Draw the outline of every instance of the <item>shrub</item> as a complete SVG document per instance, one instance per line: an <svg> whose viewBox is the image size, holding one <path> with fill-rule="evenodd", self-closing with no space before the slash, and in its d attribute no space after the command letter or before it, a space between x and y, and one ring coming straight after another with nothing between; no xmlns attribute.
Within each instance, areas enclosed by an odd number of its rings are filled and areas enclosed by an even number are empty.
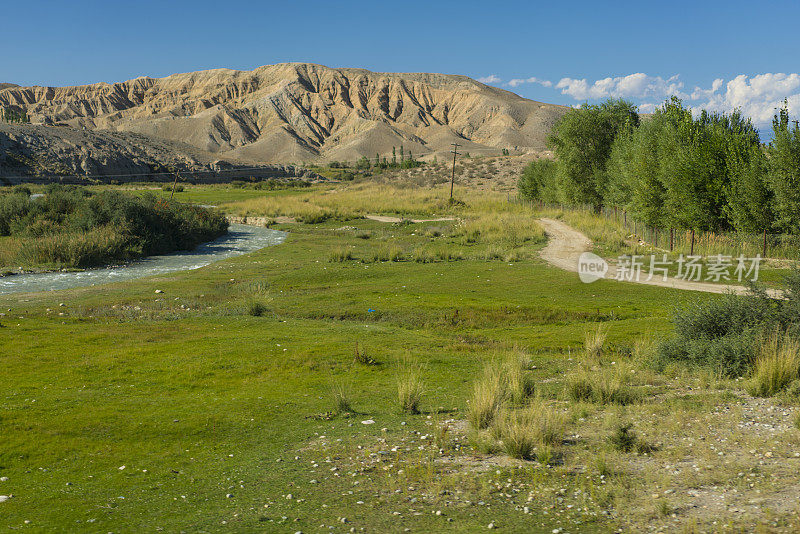
<svg viewBox="0 0 800 534"><path fill-rule="evenodd" d="M619 424L609 439L609 440L615 449L624 452L631 452L636 446L638 439L636 432L632 430L632 423Z"/></svg>
<svg viewBox="0 0 800 534"><path fill-rule="evenodd" d="M260 317L264 315L268 310L266 306L262 303L257 301L254 301L249 304L247 312L250 315L256 317Z"/></svg>
<svg viewBox="0 0 800 534"><path fill-rule="evenodd" d="M800 342L795 338L782 336L777 333L774 333L761 344L755 363L755 368L747 386L748 391L752 396L766 397L773 396L784 389L797 378L800 370Z"/></svg>
<svg viewBox="0 0 800 534"><path fill-rule="evenodd" d="M398 247L391 247L388 254L389 261L395 262L399 262L404 261L405 257L402 249Z"/></svg>
<svg viewBox="0 0 800 534"><path fill-rule="evenodd" d="M436 260L436 256L425 248L418 248L413 251L412 256L414 261L418 263L434 263Z"/></svg>
<svg viewBox="0 0 800 534"><path fill-rule="evenodd" d="M474 449L484 454L494 454L499 451L499 447L496 441L488 432L476 430L472 429L468 435L470 443Z"/></svg>
<svg viewBox="0 0 800 534"><path fill-rule="evenodd" d="M589 377L586 373L575 371L567 375L565 383L565 387L568 398L576 402L591 401L593 397L593 386Z"/></svg>
<svg viewBox="0 0 800 534"><path fill-rule="evenodd" d="M661 343L656 351L654 362L656 368L662 369L670 363L677 362L692 367L704 367L716 370L726 376L734 377L748 375L755 362L759 347L759 341L767 332L777 329L796 335L800 326L800 270L795 269L783 279L784 299L770 298L762 288L752 286L748 295L740 296L729 294L717 299L688 306L674 313L675 335Z"/></svg>
<svg viewBox="0 0 800 534"><path fill-rule="evenodd" d="M356 343L354 351L354 362L363 365L377 365L377 361L375 359L368 355L366 348L359 349L358 343Z"/></svg>
<svg viewBox="0 0 800 534"><path fill-rule="evenodd" d="M617 425L611 436L609 437L609 441L616 450L623 452L631 452L635 451L640 454L645 454L657 451L656 447L641 440L633 429L633 423L625 423Z"/></svg>
<svg viewBox="0 0 800 534"><path fill-rule="evenodd" d="M521 353L512 352L502 361L500 371L504 384L506 395L511 402L521 404L534 393L534 383L527 371L527 360Z"/></svg>
<svg viewBox="0 0 800 534"><path fill-rule="evenodd" d="M518 181L518 190L521 198L529 200L538 200L546 202L558 202L557 185L557 165L555 161L546 159L539 159L531 162L524 168L523 172Z"/></svg>
<svg viewBox="0 0 800 534"><path fill-rule="evenodd" d="M49 185L46 189L45 196L32 202L26 195L13 193L0 196L0 235L12 236L21 240L19 263L48 264L71 267L87 267L113 261L127 260L145 255L162 254L178 250L191 250L202 242L211 240L225 233L228 225L223 215L200 207L167 200L152 194L135 196L113 191L92 192L87 189L74 186Z"/></svg>

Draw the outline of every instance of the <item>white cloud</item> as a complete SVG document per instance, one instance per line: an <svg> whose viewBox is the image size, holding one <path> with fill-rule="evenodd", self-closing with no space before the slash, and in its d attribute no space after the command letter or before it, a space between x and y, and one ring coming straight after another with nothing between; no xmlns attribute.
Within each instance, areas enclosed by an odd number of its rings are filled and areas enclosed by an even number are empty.
<svg viewBox="0 0 800 534"><path fill-rule="evenodd" d="M656 110L657 104L653 103L643 103L638 105L638 109L640 113L652 113Z"/></svg>
<svg viewBox="0 0 800 534"><path fill-rule="evenodd" d="M690 96L690 100L695 100L712 97L722 87L724 80L722 79L715 79L712 83L711 89L705 90L699 87L696 87Z"/></svg>
<svg viewBox="0 0 800 534"><path fill-rule="evenodd" d="M550 88L553 85L551 81L547 80L540 79L536 77L532 77L528 78L518 78L512 79L506 84L512 87L516 87L523 84L529 83L533 84L534 83Z"/></svg>
<svg viewBox="0 0 800 534"><path fill-rule="evenodd" d="M600 79L591 84L585 79L562 78L555 87L561 89L561 93L569 95L578 100L606 98L612 97L617 98L657 98L662 99L672 95L684 96L682 92L683 82L678 80L678 75L665 79L659 76L649 76L643 73L635 73L626 76Z"/></svg>
<svg viewBox="0 0 800 534"><path fill-rule="evenodd" d="M527 84L538 84L544 87L553 88L577 101L596 100L610 98L624 98L637 104L642 113L651 113L670 96L681 98L696 114L702 109L727 113L739 108L744 115L750 117L759 129L769 125L776 110L782 106L784 98L788 101L790 113L794 115L800 114L800 73L766 73L750 76L742 74L726 81L721 78L714 79L710 86L705 88L696 85L690 93L676 74L670 77L652 76L640 72L624 76L608 77L591 81L583 79L564 77L556 83L535 77L510 79L505 85L514 88ZM503 79L493 74L477 80L483 83L499 84Z"/></svg>
<svg viewBox="0 0 800 534"><path fill-rule="evenodd" d="M723 84L723 80L716 80L709 91L696 88L692 95L692 99L700 101L692 107L699 109L706 109L719 112L729 112L737 108L741 110L743 114L751 118L756 126L764 126L770 123L776 110L782 106L783 100L787 99L790 111L794 114L800 112L800 74L766 73L749 77L745 75L739 75L726 83L724 93L720 91Z"/></svg>
<svg viewBox="0 0 800 534"><path fill-rule="evenodd" d="M488 84L500 83L503 80L495 74L491 74L491 75L484 77L477 78L477 81L481 83Z"/></svg>

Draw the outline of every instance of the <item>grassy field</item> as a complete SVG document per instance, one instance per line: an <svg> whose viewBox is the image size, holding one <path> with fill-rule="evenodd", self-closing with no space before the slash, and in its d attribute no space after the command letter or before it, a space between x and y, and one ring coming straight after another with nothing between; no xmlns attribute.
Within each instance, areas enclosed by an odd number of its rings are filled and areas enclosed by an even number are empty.
<svg viewBox="0 0 800 534"><path fill-rule="evenodd" d="M606 532L613 529L712 530L723 527L792 530L796 516L786 497L792 494L800 434L791 424L792 405L748 397L738 381L673 369L659 375L646 368L647 339L669 333L672 306L713 296L603 281L586 286L574 275L545 266L535 254L545 241L532 211L474 191L464 195L465 205L446 205L441 190L411 191L398 205L386 200L397 192L358 187L341 191L277 192L226 206L231 212L302 217L310 209L330 212L320 223L281 226L291 232L285 244L190 271L119 284L49 293L0 296L0 349L4 389L0 393L0 494L14 496L0 504L0 522L4 527L48 531L324 532L471 531L494 527L506 532ZM489 431L474 431L467 422L477 402L472 389L497 359L522 361L521 374L533 384L533 398L564 424L553 445L534 444L534 459L511 459ZM628 396L626 402L571 397L569 384L584 372L606 377ZM367 211L394 214L452 216L459 220L396 225L355 218ZM401 412L398 384L422 386L418 413ZM620 448L612 438L628 422L634 425L636 447ZM728 508L758 491L760 502L741 514ZM511 418L528 402L521 397L507 407ZM589 337L603 329L589 360ZM741 427L752 415L761 426Z"/></svg>

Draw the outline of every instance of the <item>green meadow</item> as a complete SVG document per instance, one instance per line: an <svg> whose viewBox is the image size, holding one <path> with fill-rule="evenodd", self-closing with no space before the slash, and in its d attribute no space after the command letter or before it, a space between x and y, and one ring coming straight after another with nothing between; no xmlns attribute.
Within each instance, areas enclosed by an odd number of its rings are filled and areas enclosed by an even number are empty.
<svg viewBox="0 0 800 534"><path fill-rule="evenodd" d="M724 404L740 410L741 387L733 380L676 369L657 374L640 361L642 342L670 334L672 311L681 304L719 298L709 295L606 281L583 285L576 275L547 266L536 254L546 243L533 210L469 193L462 207L446 208L438 190L430 190L430 204L418 213L451 214L458 220L391 224L358 218L371 199L354 206L345 190L341 205L318 223L276 225L289 233L286 243L194 270L117 284L64 291L0 296L0 353L3 364L0 398L0 494L13 496L0 505L0 523L7 528L39 531L134 532L334 532L471 531L493 527L505 532L602 532L634 529L644 521L663 528L710 525L715 518L680 508L688 488L743 487L731 470L751 472L741 458L714 472L673 475L664 467L691 456L700 466L720 460L711 450L680 441L685 429ZM546 403L563 418L563 434L552 448L537 444L535 458L514 458L468 424L473 386L493 360L520 355L536 401ZM622 369L632 401L623 403L571 399L564 379L585 356L588 336L601 330L599 370ZM303 216L324 190L262 192L223 209L239 213L273 215L282 198L293 197L283 216ZM618 448L609 437L625 421L632 422L641 439L658 445L637 453ZM215 187L184 192L182 199L217 204L240 201L239 194ZM419 382L419 410L402 411L397 387L410 377ZM786 526L792 515L780 509L758 517L759 524ZM748 488L768 488L775 480L770 466L762 466ZM498 229L489 206L499 206L506 223ZM385 199L375 198L378 213L409 213L408 208L379 209ZM724 517L734 526L754 524L740 516ZM683 488L660 499L651 498L672 486ZM797 443L797 430L788 430L785 439Z"/></svg>

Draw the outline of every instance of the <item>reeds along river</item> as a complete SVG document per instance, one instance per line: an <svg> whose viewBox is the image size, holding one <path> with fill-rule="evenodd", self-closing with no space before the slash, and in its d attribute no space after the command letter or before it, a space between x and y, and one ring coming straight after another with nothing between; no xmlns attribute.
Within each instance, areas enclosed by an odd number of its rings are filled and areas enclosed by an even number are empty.
<svg viewBox="0 0 800 534"><path fill-rule="evenodd" d="M194 251L172 253L167 255L149 257L123 265L92 269L76 272L56 272L14 275L0 278L0 294L58 290L116 282L178 271L196 269L220 260L255 251L270 246L282 243L287 233L267 228L237 224L230 224L228 233L214 241L200 245Z"/></svg>

